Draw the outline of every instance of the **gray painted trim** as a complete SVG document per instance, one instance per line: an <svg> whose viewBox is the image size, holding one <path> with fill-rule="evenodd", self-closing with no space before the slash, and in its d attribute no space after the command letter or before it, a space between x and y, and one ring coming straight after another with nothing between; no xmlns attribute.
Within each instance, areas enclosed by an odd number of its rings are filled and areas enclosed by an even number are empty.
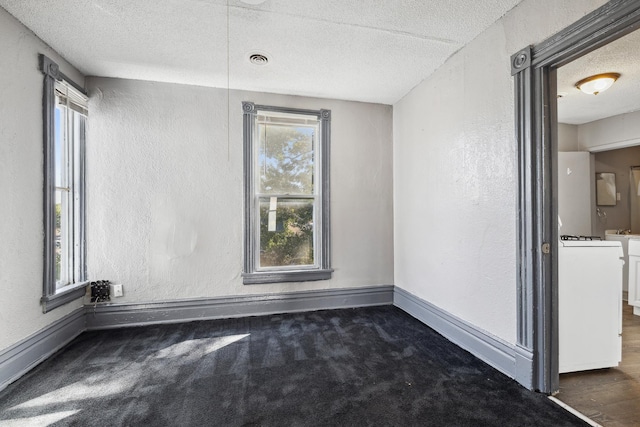
<svg viewBox="0 0 640 427"><path fill-rule="evenodd" d="M554 377L549 368L542 369L538 366L552 366L554 362L546 357L547 349L557 349L557 323L553 322L554 315L550 307L542 302L552 299L555 288L551 285L554 275L554 255L557 251L557 215L553 215L552 187L551 178L554 174L551 162L544 159L551 153L551 142L549 133L541 134L525 117L534 116L550 121L549 114L545 107L556 96L549 93L553 88L547 84L544 91L534 92L534 86L549 76L543 75L543 70L529 67L515 75L516 97L516 132L518 144L518 234L517 239L518 261L517 302L518 317L517 334L517 344L522 350L532 354L534 363L529 365L533 370L529 373L520 371L518 380L527 388L551 392L558 388L558 375ZM546 241L552 245L551 254L544 253L541 248ZM540 186L540 182L545 182L546 186ZM533 382L524 382L531 378Z"/></svg>
<svg viewBox="0 0 640 427"><path fill-rule="evenodd" d="M566 28L533 47L532 65L537 67L550 66L558 67L566 64L623 36L640 28L640 12L637 0L612 0L582 18Z"/></svg>
<svg viewBox="0 0 640 427"><path fill-rule="evenodd" d="M0 390L5 388L72 340L85 330L106 329L151 324L174 323L198 320L252 316L278 313L311 311L315 310L360 307L393 304L393 288L391 284L360 288L294 292L269 295L258 295L134 304L107 304L87 305L54 322L36 333L0 352Z"/></svg>
<svg viewBox="0 0 640 427"><path fill-rule="evenodd" d="M29 337L0 352L0 390L5 388L37 365L45 360L72 340L85 330L85 312L84 308L79 308L68 315L56 321Z"/></svg>
<svg viewBox="0 0 640 427"><path fill-rule="evenodd" d="M88 282L82 282L75 287L67 291L59 293L52 295L43 296L40 301L43 308L43 312L46 313L58 307L68 303L84 296L86 292L86 287Z"/></svg>
<svg viewBox="0 0 640 427"><path fill-rule="evenodd" d="M527 68L531 66L531 47L529 46L516 53L511 56L511 74L512 76Z"/></svg>
<svg viewBox="0 0 640 427"><path fill-rule="evenodd" d="M515 349L515 372L514 379L521 384L532 384L533 380L533 371L534 373L533 364L533 353L528 349L522 347L516 344Z"/></svg>
<svg viewBox="0 0 640 427"><path fill-rule="evenodd" d="M55 129L54 124L55 80L59 78L59 66L44 55L39 55L40 70L44 73L43 94L43 151L44 155L43 164L44 168L43 173L44 242L43 255L44 266L43 275L43 290L42 305L44 314L48 311L47 300L55 295L54 264L54 255L55 248L54 233L55 227L54 168L55 156L54 151Z"/></svg>
<svg viewBox="0 0 640 427"><path fill-rule="evenodd" d="M55 80L63 80L86 95L83 89L64 75L59 69L59 65L41 53L39 59L39 67L44 76L42 105L43 119L43 211L44 231L43 254L43 292L41 302L43 313L46 313L58 307L83 296L85 292L84 286L79 283L82 288L60 293L57 292L54 276L55 264L54 258L55 246L54 232L55 228L55 186L54 171L55 155L54 151L55 131ZM85 185L84 181L85 173L85 138L83 134L81 141L80 154L80 179L74 184L79 185L78 193L80 197L79 216L79 254L75 256L76 262L80 263L79 269L80 275L79 280L83 282L86 278L85 251ZM81 128L83 132L86 124L82 123Z"/></svg>
<svg viewBox="0 0 640 427"><path fill-rule="evenodd" d="M77 259L80 265L76 267L79 275L79 279L83 281L88 280L87 267L86 222L86 154L87 132L87 126L88 116L80 121L80 145L79 150L80 164L78 170L78 175L79 187L77 191L79 196L78 205L79 224L77 229L79 246Z"/></svg>
<svg viewBox="0 0 640 427"><path fill-rule="evenodd" d="M256 295L145 303L146 304L107 304L89 305L85 307L87 330L104 329L152 324L173 323L200 320L241 317L316 310L384 305L392 305L394 287L389 285L349 289L338 289L294 292L269 295Z"/></svg>
<svg viewBox="0 0 640 427"><path fill-rule="evenodd" d="M278 283L285 282L296 282L311 281L326 280L331 278L333 270L332 269L324 270L317 269L315 270L295 270L284 272L265 272L243 273L243 284L247 285L252 284Z"/></svg>
<svg viewBox="0 0 640 427"><path fill-rule="evenodd" d="M244 179L243 189L244 193L244 255L243 284L279 283L284 282L295 282L330 279L332 275L331 262L331 250L330 239L331 235L330 214L330 152L331 130L331 111L326 109L312 110L273 106L257 105L251 102L242 102L243 118L243 157ZM253 167L254 163L253 153L255 117L257 110L316 116L320 123L320 171L320 183L319 193L320 197L319 226L316 230L316 236L318 247L316 255L318 262L319 268L315 270L282 270L275 272L268 272L256 271L256 259L255 244L257 246L255 225L257 220L257 209L253 191L254 177Z"/></svg>
<svg viewBox="0 0 640 427"><path fill-rule="evenodd" d="M531 372L532 354L525 349L514 347L402 289L389 285L348 289L337 289L295 292L269 295L256 295L144 303L86 305L0 353L0 390L4 388L61 348L85 330L94 330L155 324L176 323L199 320L243 317L292 312L385 305L394 305L415 317L453 342L508 376L518 378Z"/></svg>
<svg viewBox="0 0 640 427"><path fill-rule="evenodd" d="M45 75L50 77L58 81L63 80L65 81L81 93L87 97L87 93L83 88L68 77L60 70L58 64L43 54L39 54L39 68Z"/></svg>
<svg viewBox="0 0 640 427"><path fill-rule="evenodd" d="M395 287L394 294L394 305L411 315L436 331L455 344L468 351L491 366L512 378L516 377L516 351L513 346L477 328L473 325L400 288Z"/></svg>
<svg viewBox="0 0 640 427"><path fill-rule="evenodd" d="M331 249L330 199L330 162L331 158L330 154L331 130L331 110L321 109L320 112L321 145L320 149L321 153L321 204L321 237L320 244L321 256L320 265L322 270L327 271L331 271Z"/></svg>
<svg viewBox="0 0 640 427"><path fill-rule="evenodd" d="M243 114L243 160L244 180L243 184L244 198L244 231L244 264L243 273L246 274L254 272L255 256L252 249L254 238L251 223L253 225L255 204L252 195L254 178L253 167L253 156L251 142L253 138L253 128L255 109L255 104L248 102L242 102Z"/></svg>
<svg viewBox="0 0 640 427"><path fill-rule="evenodd" d="M51 78L55 80L61 80L61 73L58 64L43 54L39 54L38 58L39 60L39 68L42 73L46 76Z"/></svg>
<svg viewBox="0 0 640 427"><path fill-rule="evenodd" d="M557 158L555 127L557 122L555 72L557 68L618 38L640 27L640 3L636 0L613 0L546 40L533 47L529 64L525 60L515 71L515 100L516 134L518 149L518 303L518 334L517 338L518 360L522 360L522 371L518 370L518 379L524 386L551 394L559 388L558 364L557 258L557 195L555 169ZM540 247L545 241L551 244L551 254L543 254ZM529 50L528 46L514 55L511 60L513 68L515 58ZM530 376L525 367L530 365Z"/></svg>

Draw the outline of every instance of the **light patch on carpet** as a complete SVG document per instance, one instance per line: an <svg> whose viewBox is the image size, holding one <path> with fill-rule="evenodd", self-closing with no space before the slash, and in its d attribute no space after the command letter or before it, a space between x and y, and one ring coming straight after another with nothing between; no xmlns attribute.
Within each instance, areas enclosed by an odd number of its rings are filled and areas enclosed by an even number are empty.
<svg viewBox="0 0 640 427"><path fill-rule="evenodd" d="M68 417L80 412L80 410L72 410L70 411L64 411L31 417L8 419L10 420L0 420L0 427L22 427L26 426L35 427L43 427L48 426Z"/></svg>
<svg viewBox="0 0 640 427"><path fill-rule="evenodd" d="M241 340L250 335L248 334L241 334L222 337L197 339L189 340L172 345L159 351L155 357L157 359L194 356L200 357L218 350L233 343Z"/></svg>
<svg viewBox="0 0 640 427"><path fill-rule="evenodd" d="M10 409L23 409L74 401L80 401L86 399L92 399L122 393L133 387L139 379L141 375L139 371L129 372L124 376L107 380L97 378L74 383L70 385L53 391L15 406Z"/></svg>

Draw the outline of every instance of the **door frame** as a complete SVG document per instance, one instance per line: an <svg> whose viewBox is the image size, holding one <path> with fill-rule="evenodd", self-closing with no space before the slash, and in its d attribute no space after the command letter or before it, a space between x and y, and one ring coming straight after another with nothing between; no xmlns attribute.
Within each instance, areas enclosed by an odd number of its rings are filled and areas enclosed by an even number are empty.
<svg viewBox="0 0 640 427"><path fill-rule="evenodd" d="M528 388L549 394L557 392L559 388L558 347L558 259L557 180L557 104L556 69L629 33L640 28L640 0L612 0L553 36L538 44L524 48L510 57L515 86L515 107L518 174L517 251L518 266L517 287L517 314L516 379Z"/></svg>

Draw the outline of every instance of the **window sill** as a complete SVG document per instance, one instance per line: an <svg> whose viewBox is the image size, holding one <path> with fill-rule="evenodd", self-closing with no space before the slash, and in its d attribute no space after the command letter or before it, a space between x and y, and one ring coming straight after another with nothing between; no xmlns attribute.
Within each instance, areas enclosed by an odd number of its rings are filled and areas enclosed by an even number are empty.
<svg viewBox="0 0 640 427"><path fill-rule="evenodd" d="M247 285L254 284L280 283L285 282L299 282L310 281L327 280L331 278L333 269L321 269L316 270L304 270L288 271L266 272L261 272L243 273L243 284Z"/></svg>
<svg viewBox="0 0 640 427"><path fill-rule="evenodd" d="M41 302L43 309L43 313L46 313L58 307L84 296L86 292L86 286L90 283L87 281L67 286L61 291L53 295L49 295L41 297Z"/></svg>

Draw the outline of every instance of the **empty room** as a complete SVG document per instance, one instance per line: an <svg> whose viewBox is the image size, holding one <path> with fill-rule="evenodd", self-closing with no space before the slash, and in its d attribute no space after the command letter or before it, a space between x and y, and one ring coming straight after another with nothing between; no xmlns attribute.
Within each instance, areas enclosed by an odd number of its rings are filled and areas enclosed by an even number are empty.
<svg viewBox="0 0 640 427"><path fill-rule="evenodd" d="M640 423L636 415L616 408L611 396L566 400L563 359L571 342L563 341L566 246L584 247L559 239L571 222L558 216L558 176L569 173L558 165L558 146L566 135L563 104L583 96L601 103L618 91L633 100L620 115L640 110L640 74L596 61L573 62L581 77L608 72L617 76L608 92L560 94L560 68L640 28L640 3L629 0L338 1L280 0L0 0L0 201L0 426L135 425L419 425L620 426ZM605 279L614 297L611 307L630 332L640 314L630 275L622 292L623 258L617 257L616 278ZM628 124L600 146L640 146L640 127ZM595 188L585 214L589 239L600 239L599 215L610 208L596 205ZM612 364L571 370L617 372L640 343L630 340ZM563 150L583 152L588 185L596 186L592 145ZM639 373L632 363L625 388L636 388ZM632 229L614 222L610 213L607 229ZM640 395L626 394L618 399L640 403ZM593 329L581 322L581 336Z"/></svg>

